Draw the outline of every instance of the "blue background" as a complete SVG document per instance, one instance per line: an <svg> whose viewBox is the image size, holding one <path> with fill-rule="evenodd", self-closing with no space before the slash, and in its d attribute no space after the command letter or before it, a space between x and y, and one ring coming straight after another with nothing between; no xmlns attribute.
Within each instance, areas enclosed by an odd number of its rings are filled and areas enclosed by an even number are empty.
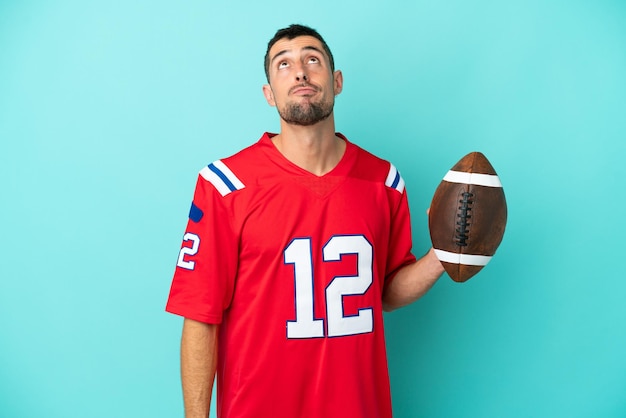
<svg viewBox="0 0 626 418"><path fill-rule="evenodd" d="M626 3L616 0L407 1L229 2L207 1L4 1L0 2L0 411L2 417L182 417L178 356L181 319L163 312L198 169L257 140L264 130L277 131L279 118L260 93L264 79L262 60L267 41L277 29L295 21L316 27L326 38L345 77L344 91L336 101L337 128L358 144L395 163L407 181L412 211L416 254L429 248L425 210L444 173L467 152L480 150L491 160L504 185L509 207L508 229L496 257L479 275L461 285L444 276L420 302L386 316L389 360L396 417L626 417L626 284L623 266L625 245L626 69Z"/></svg>

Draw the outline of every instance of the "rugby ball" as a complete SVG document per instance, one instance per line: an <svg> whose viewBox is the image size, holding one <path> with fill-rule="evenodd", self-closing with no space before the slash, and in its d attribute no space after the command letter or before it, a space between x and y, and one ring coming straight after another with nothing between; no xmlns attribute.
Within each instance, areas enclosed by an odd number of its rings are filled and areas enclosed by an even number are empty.
<svg viewBox="0 0 626 418"><path fill-rule="evenodd" d="M457 282L465 282L480 271L493 257L503 238L507 219L507 207L503 188L499 178L491 164L481 152L473 152L466 155L448 171L434 193L429 212L429 228L431 240L435 253L451 279Z"/></svg>

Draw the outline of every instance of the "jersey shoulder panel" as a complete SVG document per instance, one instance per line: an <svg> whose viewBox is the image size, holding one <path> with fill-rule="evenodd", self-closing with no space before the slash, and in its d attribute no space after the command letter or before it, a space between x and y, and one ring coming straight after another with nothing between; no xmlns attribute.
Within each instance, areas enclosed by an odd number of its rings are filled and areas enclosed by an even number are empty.
<svg viewBox="0 0 626 418"><path fill-rule="evenodd" d="M221 160L217 160L204 167L199 173L201 177L212 184L215 188L223 197L231 193L245 188L244 184L232 170Z"/></svg>
<svg viewBox="0 0 626 418"><path fill-rule="evenodd" d="M405 190L405 183L398 169L390 162L378 157L366 150L355 145L358 149L360 163L357 169L372 180L378 182L383 182L387 188L397 191L399 194L403 194ZM367 172L362 172L364 170Z"/></svg>
<svg viewBox="0 0 626 418"><path fill-rule="evenodd" d="M223 197L244 189L252 183L251 178L248 172L255 167L262 159L257 142L230 156L215 161L202 168L199 173L201 177L212 185L219 193Z"/></svg>
<svg viewBox="0 0 626 418"><path fill-rule="evenodd" d="M405 188L405 184L404 180L400 174L398 170L393 164L389 163L389 170L385 181L385 185L390 188L395 190L401 194L403 193Z"/></svg>

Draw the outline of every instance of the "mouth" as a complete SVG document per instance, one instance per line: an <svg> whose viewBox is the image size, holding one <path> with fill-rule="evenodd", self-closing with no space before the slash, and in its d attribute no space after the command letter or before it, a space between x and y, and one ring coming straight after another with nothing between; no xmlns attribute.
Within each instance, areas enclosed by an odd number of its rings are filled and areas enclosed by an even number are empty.
<svg viewBox="0 0 626 418"><path fill-rule="evenodd" d="M309 84L300 84L293 87L289 90L289 94L296 95L309 96L314 94L318 92L319 88Z"/></svg>

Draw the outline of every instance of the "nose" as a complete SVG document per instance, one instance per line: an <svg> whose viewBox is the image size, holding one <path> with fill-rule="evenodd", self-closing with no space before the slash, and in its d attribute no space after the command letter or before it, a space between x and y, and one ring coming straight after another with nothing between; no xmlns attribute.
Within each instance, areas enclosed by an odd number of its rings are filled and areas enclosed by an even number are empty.
<svg viewBox="0 0 626 418"><path fill-rule="evenodd" d="M308 81L308 78L304 70L302 68L298 70L296 74L296 80L300 82L301 81Z"/></svg>

